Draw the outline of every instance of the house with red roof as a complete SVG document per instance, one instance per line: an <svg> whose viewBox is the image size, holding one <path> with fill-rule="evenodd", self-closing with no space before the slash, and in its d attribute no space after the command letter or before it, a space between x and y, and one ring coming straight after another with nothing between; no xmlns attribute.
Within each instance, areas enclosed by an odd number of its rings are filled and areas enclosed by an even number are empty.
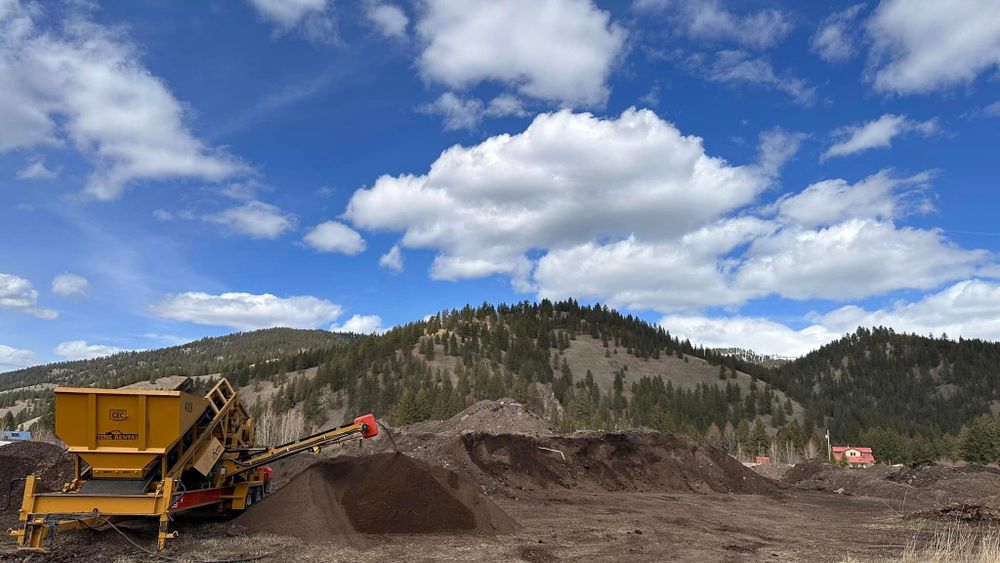
<svg viewBox="0 0 1000 563"><path fill-rule="evenodd" d="M845 458L850 467L865 468L872 467L876 462L873 453L872 448L868 447L844 446L832 446L832 454L835 462L839 462Z"/></svg>

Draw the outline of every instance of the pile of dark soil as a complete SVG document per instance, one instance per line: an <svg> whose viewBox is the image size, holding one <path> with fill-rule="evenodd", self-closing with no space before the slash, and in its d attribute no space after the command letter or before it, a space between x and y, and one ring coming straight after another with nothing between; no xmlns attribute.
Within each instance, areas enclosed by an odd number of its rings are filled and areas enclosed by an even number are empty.
<svg viewBox="0 0 1000 563"><path fill-rule="evenodd" d="M951 522L984 523L994 524L1000 522L1000 510L986 506L974 504L953 503L939 508L915 512L906 517L911 519L916 518L947 521Z"/></svg>
<svg viewBox="0 0 1000 563"><path fill-rule="evenodd" d="M783 479L784 484L798 489L823 491L849 495L896 500L901 506L928 501L911 486L893 481L890 477L898 471L885 465L878 465L868 468L846 468L821 460L814 459L798 464L790 470Z"/></svg>
<svg viewBox="0 0 1000 563"><path fill-rule="evenodd" d="M485 400L477 402L448 419L444 420L416 423L406 427L406 432L413 434L461 434L473 432L500 434L526 434L538 436L550 436L556 433L550 422L534 413L525 405L508 398L493 401Z"/></svg>
<svg viewBox="0 0 1000 563"><path fill-rule="evenodd" d="M919 508L924 512L954 505L1000 507L1000 469L972 465L955 467L933 464L928 464L912 468L897 468L879 464L869 468L845 468L820 460L810 460L793 466L781 481L784 485L804 490L815 490L892 500L898 509Z"/></svg>
<svg viewBox="0 0 1000 563"><path fill-rule="evenodd" d="M311 542L322 542L338 536L361 534L410 534L471 532L484 533L505 533L515 531L519 525L481 493L476 485L454 473L430 466L401 454L376 454L364 457L344 457L314 463L285 486L234 520L234 524L242 526L253 532L295 536Z"/></svg>
<svg viewBox="0 0 1000 563"><path fill-rule="evenodd" d="M0 484L5 484L11 480L23 478L30 474L34 473L40 477L42 487L51 490L61 490L62 485L72 479L72 457L59 447L48 443L29 441L16 441L0 447Z"/></svg>
<svg viewBox="0 0 1000 563"><path fill-rule="evenodd" d="M842 469L825 460L819 459L810 459L797 464L787 471L782 479L783 483L789 485L795 485L801 482L812 478L826 471L834 471Z"/></svg>
<svg viewBox="0 0 1000 563"><path fill-rule="evenodd" d="M34 473L40 477L39 490L43 492L61 490L63 484L71 480L73 472L72 457L61 448L44 442L24 441L16 441L0 447L0 530L4 530L14 525L17 520L23 494L23 479L28 475Z"/></svg>
<svg viewBox="0 0 1000 563"><path fill-rule="evenodd" d="M775 481L781 481L788 472L792 469L792 465L781 463L766 463L750 466L750 469L759 475Z"/></svg>
<svg viewBox="0 0 1000 563"><path fill-rule="evenodd" d="M555 487L610 491L680 491L758 494L771 494L777 491L777 484L756 474L719 449L669 434L632 432L628 433L601 433L556 437L536 437L510 434L500 435L479 433L465 434L461 439L470 460L478 470L508 489L530 489Z"/></svg>
<svg viewBox="0 0 1000 563"><path fill-rule="evenodd" d="M911 468L905 468L887 477L893 481L923 488L942 484L942 481L973 479L979 479L989 482L995 482L1000 479L1000 469L981 465L968 465L952 467L935 464L924 464Z"/></svg>

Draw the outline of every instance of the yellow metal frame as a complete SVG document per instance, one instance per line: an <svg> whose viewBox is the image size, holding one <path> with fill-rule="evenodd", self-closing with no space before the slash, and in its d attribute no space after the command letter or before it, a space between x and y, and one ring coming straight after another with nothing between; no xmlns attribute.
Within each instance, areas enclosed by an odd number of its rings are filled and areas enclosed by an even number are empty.
<svg viewBox="0 0 1000 563"><path fill-rule="evenodd" d="M19 516L21 528L9 530L21 549L44 551L43 544L52 531L99 527L107 523L140 517L159 519L157 547L162 550L177 533L169 530L171 513L215 504L219 509L245 510L250 493L265 483L264 464L305 451L340 442L358 434L369 438L377 433L373 416L366 415L349 424L271 448L254 447L254 423L229 382L224 377L202 399L181 391L68 388L56 387L56 428L74 456L74 478L60 493L38 493L38 477L28 475ZM88 494L84 485L89 480L146 478L158 468L161 479L150 484L153 488L141 494ZM210 479L211 488L190 492L192 501L185 505L181 476L191 468ZM126 432L130 445L118 445L108 432ZM204 503L197 495L206 494Z"/></svg>

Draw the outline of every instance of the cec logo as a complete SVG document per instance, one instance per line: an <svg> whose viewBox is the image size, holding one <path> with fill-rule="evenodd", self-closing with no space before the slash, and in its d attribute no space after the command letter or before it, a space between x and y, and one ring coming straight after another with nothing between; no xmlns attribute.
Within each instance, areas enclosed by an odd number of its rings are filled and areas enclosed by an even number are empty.
<svg viewBox="0 0 1000 563"><path fill-rule="evenodd" d="M128 417L126 409L111 409L109 413L110 420L115 421L125 421Z"/></svg>

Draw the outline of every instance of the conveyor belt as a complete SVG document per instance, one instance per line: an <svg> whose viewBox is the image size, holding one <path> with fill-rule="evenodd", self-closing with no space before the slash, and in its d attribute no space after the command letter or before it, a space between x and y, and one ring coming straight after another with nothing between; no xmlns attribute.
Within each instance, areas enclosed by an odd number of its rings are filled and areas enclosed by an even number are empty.
<svg viewBox="0 0 1000 563"><path fill-rule="evenodd" d="M140 495L145 494L148 483L146 480L130 479L92 479L87 481L80 487L79 491L81 494L94 495Z"/></svg>

